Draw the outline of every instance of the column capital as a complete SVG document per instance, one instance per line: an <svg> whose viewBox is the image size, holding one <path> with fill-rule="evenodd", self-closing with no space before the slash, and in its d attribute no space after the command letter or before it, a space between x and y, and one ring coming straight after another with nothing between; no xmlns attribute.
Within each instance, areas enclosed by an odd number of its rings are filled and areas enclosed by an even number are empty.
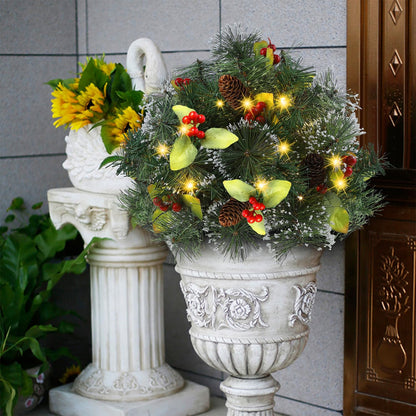
<svg viewBox="0 0 416 416"><path fill-rule="evenodd" d="M96 193L84 191L72 187L70 188L62 188L52 189L48 191L48 199L50 216L57 229L66 223L72 224L77 228L86 244L90 242L93 237L97 237L109 239L100 243L100 246L119 248L138 248L159 245L152 240L150 233L140 228L132 228L129 217L126 211L122 209L117 195Z"/></svg>

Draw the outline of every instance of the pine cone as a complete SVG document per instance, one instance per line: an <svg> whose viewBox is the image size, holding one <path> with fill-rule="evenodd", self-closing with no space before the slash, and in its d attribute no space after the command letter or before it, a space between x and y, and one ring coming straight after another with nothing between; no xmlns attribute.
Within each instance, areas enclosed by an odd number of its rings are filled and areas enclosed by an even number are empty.
<svg viewBox="0 0 416 416"><path fill-rule="evenodd" d="M244 97L249 97L250 93L248 89L237 77L229 75L222 75L219 79L218 84L220 93L226 101L233 109L237 110L241 108L241 102Z"/></svg>
<svg viewBox="0 0 416 416"><path fill-rule="evenodd" d="M306 168L307 172L306 173L309 180L309 187L315 187L324 183L326 177L325 164L324 158L320 155L316 153L310 153L304 159L303 163Z"/></svg>
<svg viewBox="0 0 416 416"><path fill-rule="evenodd" d="M219 222L221 226L226 227L232 226L238 224L243 218L242 214L241 214L244 209L248 209L250 206L249 202L241 202L233 198L225 203L221 209L219 216Z"/></svg>

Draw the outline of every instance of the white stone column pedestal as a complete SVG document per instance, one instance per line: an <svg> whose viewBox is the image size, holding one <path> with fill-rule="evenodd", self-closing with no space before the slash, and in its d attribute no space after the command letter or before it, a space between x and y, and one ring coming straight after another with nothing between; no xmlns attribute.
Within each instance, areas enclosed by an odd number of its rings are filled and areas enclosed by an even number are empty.
<svg viewBox="0 0 416 416"><path fill-rule="evenodd" d="M71 389L55 389L50 392L50 410L62 416L129 415L138 414L159 415L154 400L162 400L163 407L176 406L179 412L168 414L180 416L193 415L209 409L209 393L207 388L193 383L185 385L183 378L165 362L163 306L163 279L162 266L167 254L166 247L151 240L150 234L140 228L130 229L128 214L119 208L117 196L80 191L74 188L50 189L48 197L51 218L57 228L69 222L78 229L86 244L94 237L104 238L91 249L87 259L90 265L91 293L92 361L76 379ZM128 406L118 404L128 402Z"/></svg>

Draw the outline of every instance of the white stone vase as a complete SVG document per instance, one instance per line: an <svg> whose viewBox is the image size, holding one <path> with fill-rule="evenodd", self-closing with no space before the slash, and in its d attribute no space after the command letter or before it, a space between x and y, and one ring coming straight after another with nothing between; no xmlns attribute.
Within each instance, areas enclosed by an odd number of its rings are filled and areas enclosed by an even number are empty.
<svg viewBox="0 0 416 416"><path fill-rule="evenodd" d="M74 187L80 190L97 193L112 194L117 195L122 191L133 185L133 181L129 178L123 175L116 175L117 168L113 166L109 165L100 168L101 164L109 155L105 148L104 144L101 137L101 126L93 128L91 123L76 131L72 129L65 138L67 159L64 161L63 166L68 172L69 179Z"/></svg>
<svg viewBox="0 0 416 416"><path fill-rule="evenodd" d="M227 398L228 416L273 416L274 396L280 385L270 374L288 366L301 354L307 342L312 308L317 290L316 274L320 266L321 251L301 246L292 250L278 263L265 245L251 252L244 262L235 262L215 251L208 245L204 245L199 256L192 260L184 256L177 259L176 271L182 276L181 287L186 302L188 319L191 323L190 336L195 352L209 365L231 375L219 385Z"/></svg>

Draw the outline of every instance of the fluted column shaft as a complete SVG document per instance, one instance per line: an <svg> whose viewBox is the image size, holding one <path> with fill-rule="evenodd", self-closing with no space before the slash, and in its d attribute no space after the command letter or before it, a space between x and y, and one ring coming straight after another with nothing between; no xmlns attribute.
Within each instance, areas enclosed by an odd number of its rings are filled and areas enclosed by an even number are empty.
<svg viewBox="0 0 416 416"><path fill-rule="evenodd" d="M183 387L184 381L180 375L165 363L164 349L163 292L163 279L162 266L167 254L166 246L152 241L150 234L139 228L131 229L129 219L125 211L121 210L116 195L98 194L77 190L73 187L48 191L48 197L52 221L58 227L65 223L72 223L77 227L86 244L94 237L104 238L92 246L87 257L90 267L91 293L92 361L75 380L73 388L75 392L93 399L130 401L145 400L168 395L177 391Z"/></svg>

